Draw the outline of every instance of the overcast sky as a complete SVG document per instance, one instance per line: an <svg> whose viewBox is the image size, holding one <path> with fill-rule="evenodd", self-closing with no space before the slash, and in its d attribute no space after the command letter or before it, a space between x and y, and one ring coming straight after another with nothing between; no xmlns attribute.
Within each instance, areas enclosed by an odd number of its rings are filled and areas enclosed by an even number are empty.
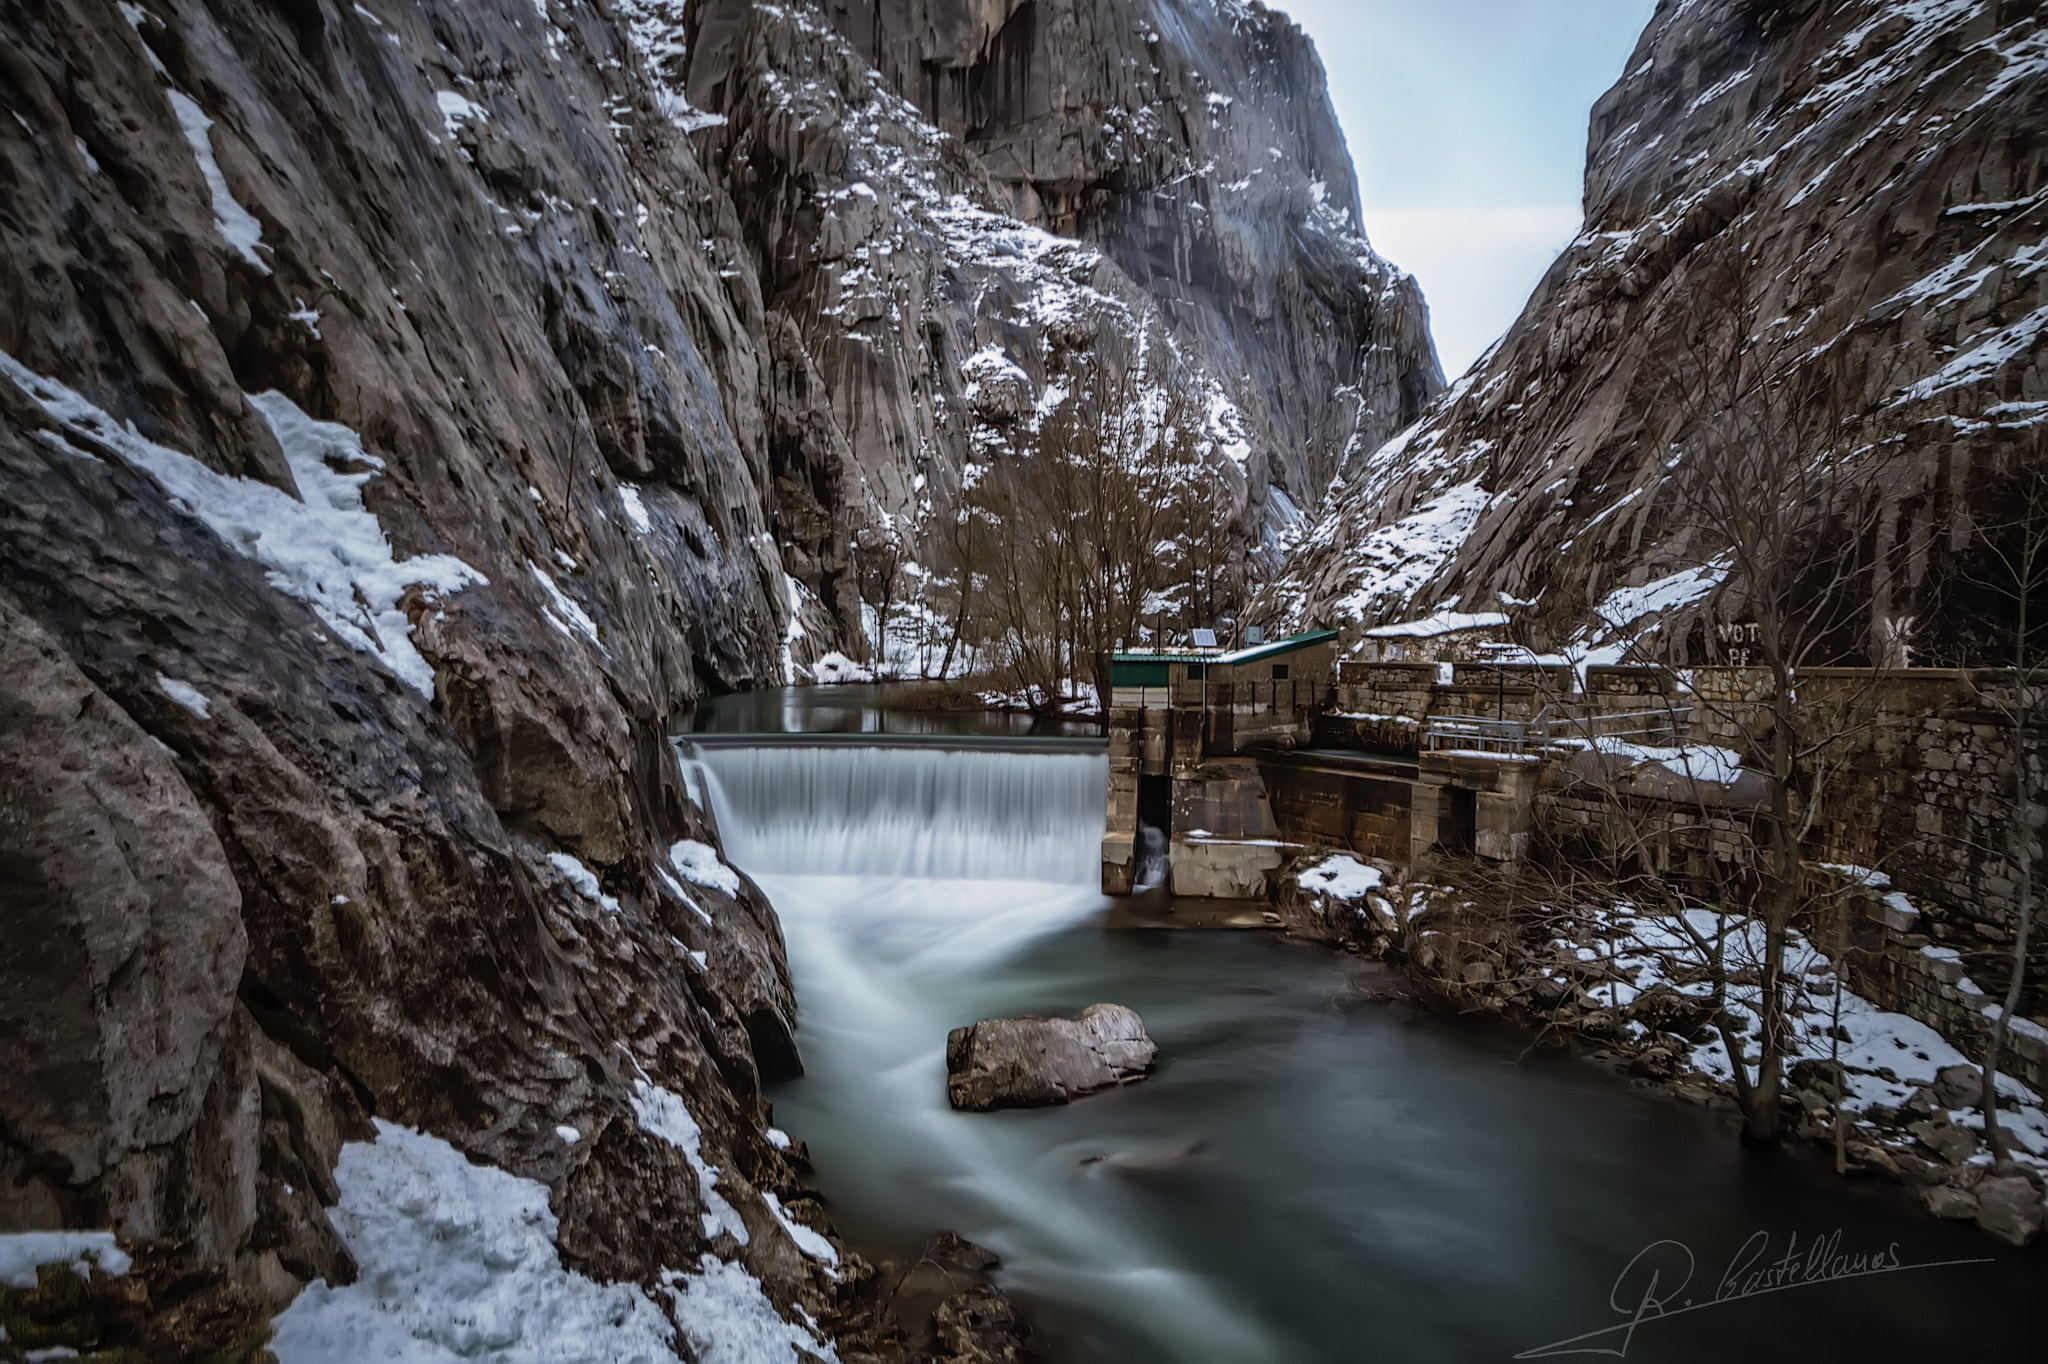
<svg viewBox="0 0 2048 1364"><path fill-rule="evenodd" d="M1588 116L1592 103L1616 81L1655 0L1272 0L1309 31L1322 54L1334 103L1359 172L1367 232L1378 252L1418 277L1431 308L1432 328L1448 378L1461 372L1511 324L1552 258L1578 231Z"/></svg>

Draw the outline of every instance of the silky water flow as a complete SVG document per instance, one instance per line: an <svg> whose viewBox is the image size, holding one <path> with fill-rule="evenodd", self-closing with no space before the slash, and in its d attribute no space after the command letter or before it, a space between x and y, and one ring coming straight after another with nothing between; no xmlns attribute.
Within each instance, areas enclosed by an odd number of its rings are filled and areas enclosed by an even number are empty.
<svg viewBox="0 0 2048 1364"><path fill-rule="evenodd" d="M715 816L728 854L771 898L786 932L807 1075L774 1091L778 1123L806 1140L836 1225L874 1255L914 1256L930 1232L948 1227L1003 1256L999 1281L1026 1309L1051 1360L1126 1361L1506 1360L1595 1330L1612 1332L1565 1348L1646 1360L1717 1360L1769 1340L1771 1358L1924 1359L1961 1341L2037 1345L2020 1312L2041 1281L2038 1259L1920 1215L1891 1190L1851 1188L1797 1151L1762 1160L1741 1152L1727 1117L1642 1092L1580 1060L1531 1054L1522 1032L1371 998L1354 958L1262 933L1108 931L1097 883L1107 760L1097 752L965 751L924 743L746 743L727 737L685 753L698 798ZM1162 1052L1155 1076L1060 1109L960 1114L944 1101L946 1032L987 1016L1072 1012L1099 1000L1138 1008ZM1832 1236L1837 1256L1887 1255L1912 1269L1760 1295L1733 1294L1726 1284L1790 1254L1801 1264ZM1640 1310L1653 1271L1664 1310L1709 1303L1663 1322Z"/></svg>

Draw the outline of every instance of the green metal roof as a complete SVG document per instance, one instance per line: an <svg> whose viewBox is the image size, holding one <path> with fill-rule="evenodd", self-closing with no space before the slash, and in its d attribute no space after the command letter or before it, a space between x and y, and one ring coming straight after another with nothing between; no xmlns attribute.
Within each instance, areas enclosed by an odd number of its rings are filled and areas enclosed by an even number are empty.
<svg viewBox="0 0 2048 1364"><path fill-rule="evenodd" d="M1217 666L1242 665L1280 656L1338 639L1338 632L1325 630L1306 633L1231 652L1122 652L1111 655L1113 665L1175 664L1205 664Z"/></svg>
<svg viewBox="0 0 2048 1364"><path fill-rule="evenodd" d="M1219 665L1232 666L1261 661L1336 640L1339 632L1326 630L1305 633L1260 645L1238 650L1209 660Z"/></svg>

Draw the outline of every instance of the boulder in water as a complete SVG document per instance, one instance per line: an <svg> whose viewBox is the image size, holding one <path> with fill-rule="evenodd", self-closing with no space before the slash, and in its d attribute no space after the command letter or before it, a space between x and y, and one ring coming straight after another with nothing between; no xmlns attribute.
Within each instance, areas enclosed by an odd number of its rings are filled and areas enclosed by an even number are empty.
<svg viewBox="0 0 2048 1364"><path fill-rule="evenodd" d="M1140 1079L1158 1054L1139 1016L1131 1009L1116 1004L1094 1004L1074 1019L1034 1017L985 1020L950 1032L947 1045L948 1099L953 1108L968 1111L1064 1104L1089 1093Z"/></svg>

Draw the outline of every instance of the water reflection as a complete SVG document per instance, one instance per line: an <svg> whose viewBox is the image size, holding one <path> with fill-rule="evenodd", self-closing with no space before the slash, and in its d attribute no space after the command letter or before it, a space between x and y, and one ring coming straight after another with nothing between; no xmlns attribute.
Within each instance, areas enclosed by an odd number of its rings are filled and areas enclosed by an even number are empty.
<svg viewBox="0 0 2048 1364"><path fill-rule="evenodd" d="M1095 737L1104 733L1099 722L1067 719L1038 720L1028 714L944 707L941 703L960 699L928 684L887 683L769 689L706 699L679 726L686 732L736 734L787 734L988 735Z"/></svg>

